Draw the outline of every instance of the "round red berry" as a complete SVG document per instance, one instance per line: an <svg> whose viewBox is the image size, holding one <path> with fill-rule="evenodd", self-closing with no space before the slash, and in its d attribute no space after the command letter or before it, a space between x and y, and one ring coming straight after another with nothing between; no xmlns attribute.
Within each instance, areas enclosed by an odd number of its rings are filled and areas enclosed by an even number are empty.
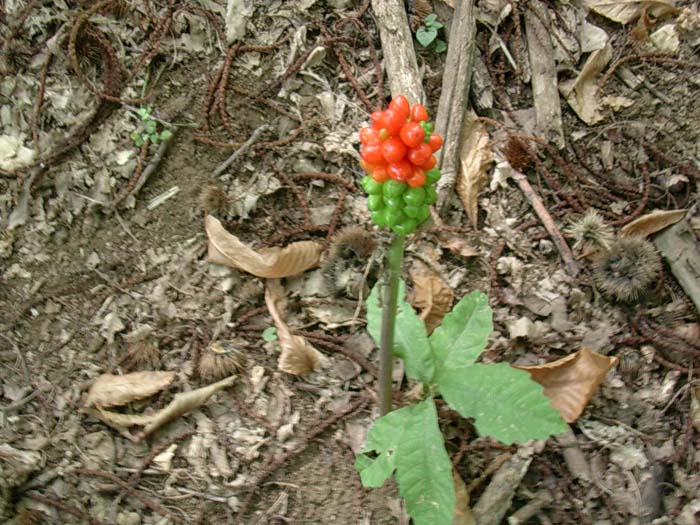
<svg viewBox="0 0 700 525"><path fill-rule="evenodd" d="M397 112L401 115L404 120L408 118L410 114L410 105L406 97L402 95L398 95L393 99L389 105L389 108Z"/></svg>
<svg viewBox="0 0 700 525"><path fill-rule="evenodd" d="M392 163L403 159L406 153L406 147L399 137L390 137L384 141L381 146L383 156L387 163Z"/></svg>
<svg viewBox="0 0 700 525"><path fill-rule="evenodd" d="M408 158L411 163L417 166L421 166L429 159L432 154L432 151L429 145L423 142L414 148L411 148L408 152Z"/></svg>
<svg viewBox="0 0 700 525"><path fill-rule="evenodd" d="M415 122L426 121L428 120L428 114L426 108L421 104L417 103L412 106L410 116L411 116L411 120Z"/></svg>
<svg viewBox="0 0 700 525"><path fill-rule="evenodd" d="M406 181L412 176L413 172L413 166L407 160L403 159L388 165L387 170L391 178L398 181Z"/></svg>
<svg viewBox="0 0 700 525"><path fill-rule="evenodd" d="M360 147L360 155L364 161L370 164L386 164L384 158L382 154L382 148L380 144L372 144Z"/></svg>
<svg viewBox="0 0 700 525"><path fill-rule="evenodd" d="M415 148L424 141L424 129L417 123L412 121L404 123L400 131L400 136L405 145L411 148Z"/></svg>
<svg viewBox="0 0 700 525"><path fill-rule="evenodd" d="M435 133L431 133L430 135L428 144L429 144L432 151L433 152L437 151L442 146L443 140L441 136L439 134Z"/></svg>

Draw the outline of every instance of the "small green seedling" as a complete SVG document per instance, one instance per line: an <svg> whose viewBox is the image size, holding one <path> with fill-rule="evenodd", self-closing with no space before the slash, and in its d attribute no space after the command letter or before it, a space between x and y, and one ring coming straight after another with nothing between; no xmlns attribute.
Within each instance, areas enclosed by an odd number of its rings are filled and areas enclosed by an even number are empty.
<svg viewBox="0 0 700 525"><path fill-rule="evenodd" d="M531 379L529 373L502 363L488 365L475 362L486 346L492 327L492 314L486 295L477 291L464 296L429 337L423 322L405 300L405 285L401 281L398 292L398 304L392 354L403 359L407 376L423 383L424 398L421 402L392 411L376 420L369 432L365 448L356 458L355 466L365 487L380 487L393 472L414 525L452 525L455 505L455 496L452 468L440 430L434 397L438 395L452 408L466 418L473 418L478 433L491 436L506 444L538 439L565 432L568 428L543 392L543 388ZM379 303L379 286L375 286L367 301L367 329L378 344L382 330L382 307Z"/></svg>
<svg viewBox="0 0 700 525"><path fill-rule="evenodd" d="M158 130L158 122L152 116L152 106L140 107L136 112L141 122L142 130L136 130L132 132L130 136L133 141L135 146L140 147L149 141L153 144L157 144L160 142L165 141L172 137L172 133L169 129Z"/></svg>
<svg viewBox="0 0 700 525"><path fill-rule="evenodd" d="M441 39L437 38L439 30L445 26L437 20L437 16L433 13L425 17L423 25L422 25L416 30L416 40L425 48L430 48L437 53L443 53L447 48L447 44Z"/></svg>
<svg viewBox="0 0 700 525"><path fill-rule="evenodd" d="M262 337L264 341L268 342L272 342L277 340L276 328L272 326L270 326L265 329L262 333Z"/></svg>

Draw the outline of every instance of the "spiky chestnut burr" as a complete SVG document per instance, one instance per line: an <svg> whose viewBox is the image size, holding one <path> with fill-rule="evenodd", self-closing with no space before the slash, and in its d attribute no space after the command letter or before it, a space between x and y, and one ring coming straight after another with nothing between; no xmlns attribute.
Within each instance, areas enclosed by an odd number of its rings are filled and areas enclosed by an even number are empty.
<svg viewBox="0 0 700 525"><path fill-rule="evenodd" d="M608 298L627 303L636 301L647 292L658 276L661 270L661 264L660 257L651 243L639 237L621 237L610 243L609 249L599 252L593 263L593 279L598 289Z"/></svg>
<svg viewBox="0 0 700 525"><path fill-rule="evenodd" d="M573 248L581 252L585 255L589 255L600 250L609 250L614 238L613 230L596 210L590 209L583 217L573 223L567 228L566 233L575 240Z"/></svg>

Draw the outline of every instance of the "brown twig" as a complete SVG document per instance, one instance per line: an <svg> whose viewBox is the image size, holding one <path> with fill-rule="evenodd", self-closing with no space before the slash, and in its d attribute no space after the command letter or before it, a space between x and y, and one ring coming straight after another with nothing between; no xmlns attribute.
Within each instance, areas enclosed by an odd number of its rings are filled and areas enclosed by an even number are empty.
<svg viewBox="0 0 700 525"><path fill-rule="evenodd" d="M29 491L26 496L39 502L53 507L82 519L87 519L91 525L101 525L102 522L90 516L86 512L57 500L52 499Z"/></svg>
<svg viewBox="0 0 700 525"><path fill-rule="evenodd" d="M319 335L312 332L298 331L295 333L306 338L322 347L342 354L359 365L374 377L378 378L378 371L375 365L359 354L343 346L319 336Z"/></svg>
<svg viewBox="0 0 700 525"><path fill-rule="evenodd" d="M109 480L118 485L137 498L144 505L153 511L177 523L184 523L184 521L179 517L173 514L157 503L147 498L140 493L131 488L128 483L112 473L100 470L78 468L73 471L75 474L101 478Z"/></svg>
<svg viewBox="0 0 700 525"><path fill-rule="evenodd" d="M579 273L579 268L569 247L560 231L554 223L553 219L536 193L530 184L525 175L513 169L512 179L514 179L547 230L564 261L570 275L575 276Z"/></svg>
<svg viewBox="0 0 700 525"><path fill-rule="evenodd" d="M259 475L248 485L248 493L238 512L239 523L245 524L244 518L253 500L258 494L258 488L278 469L291 458L301 453L308 445L311 441L330 427L340 420L363 407L368 401L367 396L361 395L355 401L351 403L342 411L312 426L313 430L301 437L300 441L295 447L284 452L276 456L271 454L262 466Z"/></svg>

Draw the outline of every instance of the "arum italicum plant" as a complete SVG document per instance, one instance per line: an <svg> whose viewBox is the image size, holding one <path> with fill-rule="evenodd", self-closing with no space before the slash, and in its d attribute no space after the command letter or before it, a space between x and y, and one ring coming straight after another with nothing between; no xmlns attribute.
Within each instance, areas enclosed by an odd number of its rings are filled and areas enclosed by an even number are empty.
<svg viewBox="0 0 700 525"><path fill-rule="evenodd" d="M543 392L543 387L531 380L528 372L510 367L507 363L486 365L475 362L485 348L492 329L492 313L485 294L476 290L460 300L429 337L424 323L405 299L405 285L400 279L405 237L428 217L422 212L414 218L412 207L432 205L431 192L425 190L419 203L405 197L412 188L434 184L441 175L432 163L426 160L424 168L411 161L411 152L416 146L408 145L404 154L412 165L410 177L406 178L393 164L402 160L395 152L396 141L386 142L397 136L401 138L404 127L418 123L426 136L433 134L424 109L414 112L404 97L394 98L387 111L372 114L373 127L361 130L363 167L369 174L361 183L369 195L368 203L374 222L381 227L390 227L395 235L387 253L387 267L381 299L377 284L367 300L368 331L380 347L380 416L370 429L364 449L357 457L355 465L365 487L380 487L393 473L409 514L416 525L449 525L453 523L455 496L452 468L439 427L435 400L438 396L464 417L472 419L479 434L493 437L506 444L544 438L567 431L566 425ZM423 384L423 398L420 402L392 411L392 357L402 357L406 375ZM394 188L387 192L387 183L396 187L393 181L404 184L402 203L393 198ZM411 185L411 177L420 179L420 171L424 174L423 185Z"/></svg>

